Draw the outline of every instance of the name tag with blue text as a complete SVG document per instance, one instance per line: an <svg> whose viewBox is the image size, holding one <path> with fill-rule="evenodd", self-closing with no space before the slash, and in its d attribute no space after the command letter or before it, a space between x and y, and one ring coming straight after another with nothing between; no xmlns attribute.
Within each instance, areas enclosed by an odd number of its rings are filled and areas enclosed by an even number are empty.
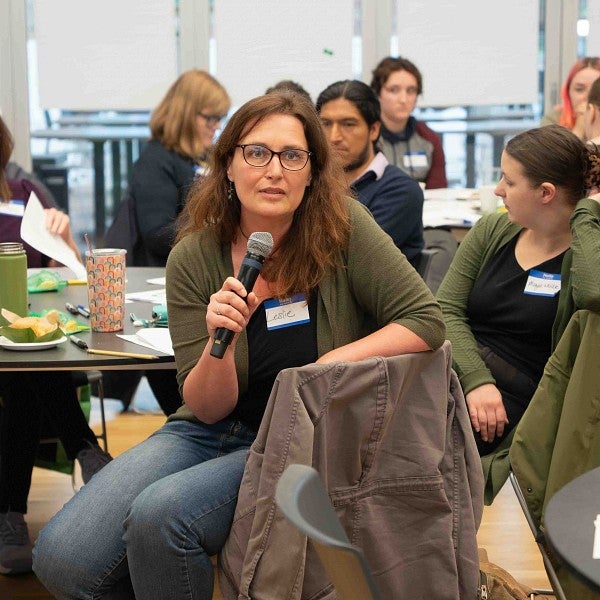
<svg viewBox="0 0 600 600"><path fill-rule="evenodd" d="M427 156L425 152L417 152L409 153L405 153L403 158L404 166L408 168L424 168L428 167L428 163Z"/></svg>
<svg viewBox="0 0 600 600"><path fill-rule="evenodd" d="M303 292L282 300L276 299L269 299L264 302L265 308L267 327L268 331L309 323L310 319L307 299Z"/></svg>
<svg viewBox="0 0 600 600"><path fill-rule="evenodd" d="M24 216L24 212L25 206L24 201L20 200L9 200L8 202L4 202L0 201L0 214L9 216L20 217L22 218Z"/></svg>
<svg viewBox="0 0 600 600"><path fill-rule="evenodd" d="M553 297L560 292L561 286L561 275L559 274L548 273L532 269L529 274L524 290L524 294L535 295L540 296Z"/></svg>

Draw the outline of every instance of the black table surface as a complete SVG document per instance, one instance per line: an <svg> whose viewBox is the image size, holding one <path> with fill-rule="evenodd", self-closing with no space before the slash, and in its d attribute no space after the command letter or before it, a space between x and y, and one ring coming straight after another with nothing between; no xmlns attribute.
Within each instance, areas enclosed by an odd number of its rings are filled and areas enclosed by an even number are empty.
<svg viewBox="0 0 600 600"><path fill-rule="evenodd" d="M600 559L593 559L593 547L595 531L595 522L600 512L600 466L578 477L559 490L549 501L545 511L544 522L547 540L566 568L593 590L600 591Z"/></svg>
<svg viewBox="0 0 600 600"><path fill-rule="evenodd" d="M17 351L0 348L0 371L10 371L96 369L130 369L175 368L174 357L121 339L116 334L133 334L139 329L134 327L129 318L129 313L134 312L138 318L150 318L153 304L147 302L134 302L125 304L126 316L124 331L112 333L82 332L75 335L85 340L90 348L144 354L157 355L157 360L150 360L91 354L71 343L65 342L54 348L32 351ZM49 308L65 311L65 303L87 305L87 287L83 285L68 285L58 292L52 292L29 294L29 302L33 311ZM161 288L146 282L147 279L165 276L165 268L147 267L128 267L126 272L127 282L126 289L127 293ZM85 317L75 316L77 322L86 322ZM63 269L49 269L59 272Z"/></svg>

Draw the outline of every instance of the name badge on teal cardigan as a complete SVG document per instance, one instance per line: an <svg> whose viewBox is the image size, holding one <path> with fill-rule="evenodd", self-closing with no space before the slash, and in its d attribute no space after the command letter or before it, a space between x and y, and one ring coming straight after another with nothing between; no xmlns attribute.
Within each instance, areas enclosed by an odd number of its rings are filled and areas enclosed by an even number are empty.
<svg viewBox="0 0 600 600"><path fill-rule="evenodd" d="M305 293L299 293L283 300L273 299L266 300L264 304L265 308L267 328L269 331L277 329L309 323L310 319L307 300Z"/></svg>
<svg viewBox="0 0 600 600"><path fill-rule="evenodd" d="M553 297L560 292L561 286L561 275L532 269L529 274L524 290L524 294L535 295L540 296Z"/></svg>

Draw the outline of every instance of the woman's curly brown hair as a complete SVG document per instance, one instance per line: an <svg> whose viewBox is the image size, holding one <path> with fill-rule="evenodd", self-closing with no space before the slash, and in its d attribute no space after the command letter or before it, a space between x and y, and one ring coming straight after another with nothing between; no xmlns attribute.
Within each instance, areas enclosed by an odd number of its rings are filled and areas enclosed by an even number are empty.
<svg viewBox="0 0 600 600"><path fill-rule="evenodd" d="M595 144L589 143L587 144L588 156L588 169L585 178L585 186L587 190L596 189L600 189L600 148Z"/></svg>
<svg viewBox="0 0 600 600"><path fill-rule="evenodd" d="M507 143L505 151L520 163L524 174L530 181L533 186L548 182L564 190L568 202L574 205L582 198L586 197L590 189L600 187L600 152L595 145L587 145L568 129L559 125L551 125L529 130L514 137Z"/></svg>

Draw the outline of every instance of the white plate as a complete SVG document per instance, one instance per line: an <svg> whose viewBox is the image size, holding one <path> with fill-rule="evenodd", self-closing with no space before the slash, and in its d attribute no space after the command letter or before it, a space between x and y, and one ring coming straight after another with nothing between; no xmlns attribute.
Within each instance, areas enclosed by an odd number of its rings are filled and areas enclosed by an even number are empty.
<svg viewBox="0 0 600 600"><path fill-rule="evenodd" d="M45 342L19 343L14 342L3 336L0 336L0 347L8 350L23 351L32 351L52 348L67 341L67 337L63 336L57 339Z"/></svg>

